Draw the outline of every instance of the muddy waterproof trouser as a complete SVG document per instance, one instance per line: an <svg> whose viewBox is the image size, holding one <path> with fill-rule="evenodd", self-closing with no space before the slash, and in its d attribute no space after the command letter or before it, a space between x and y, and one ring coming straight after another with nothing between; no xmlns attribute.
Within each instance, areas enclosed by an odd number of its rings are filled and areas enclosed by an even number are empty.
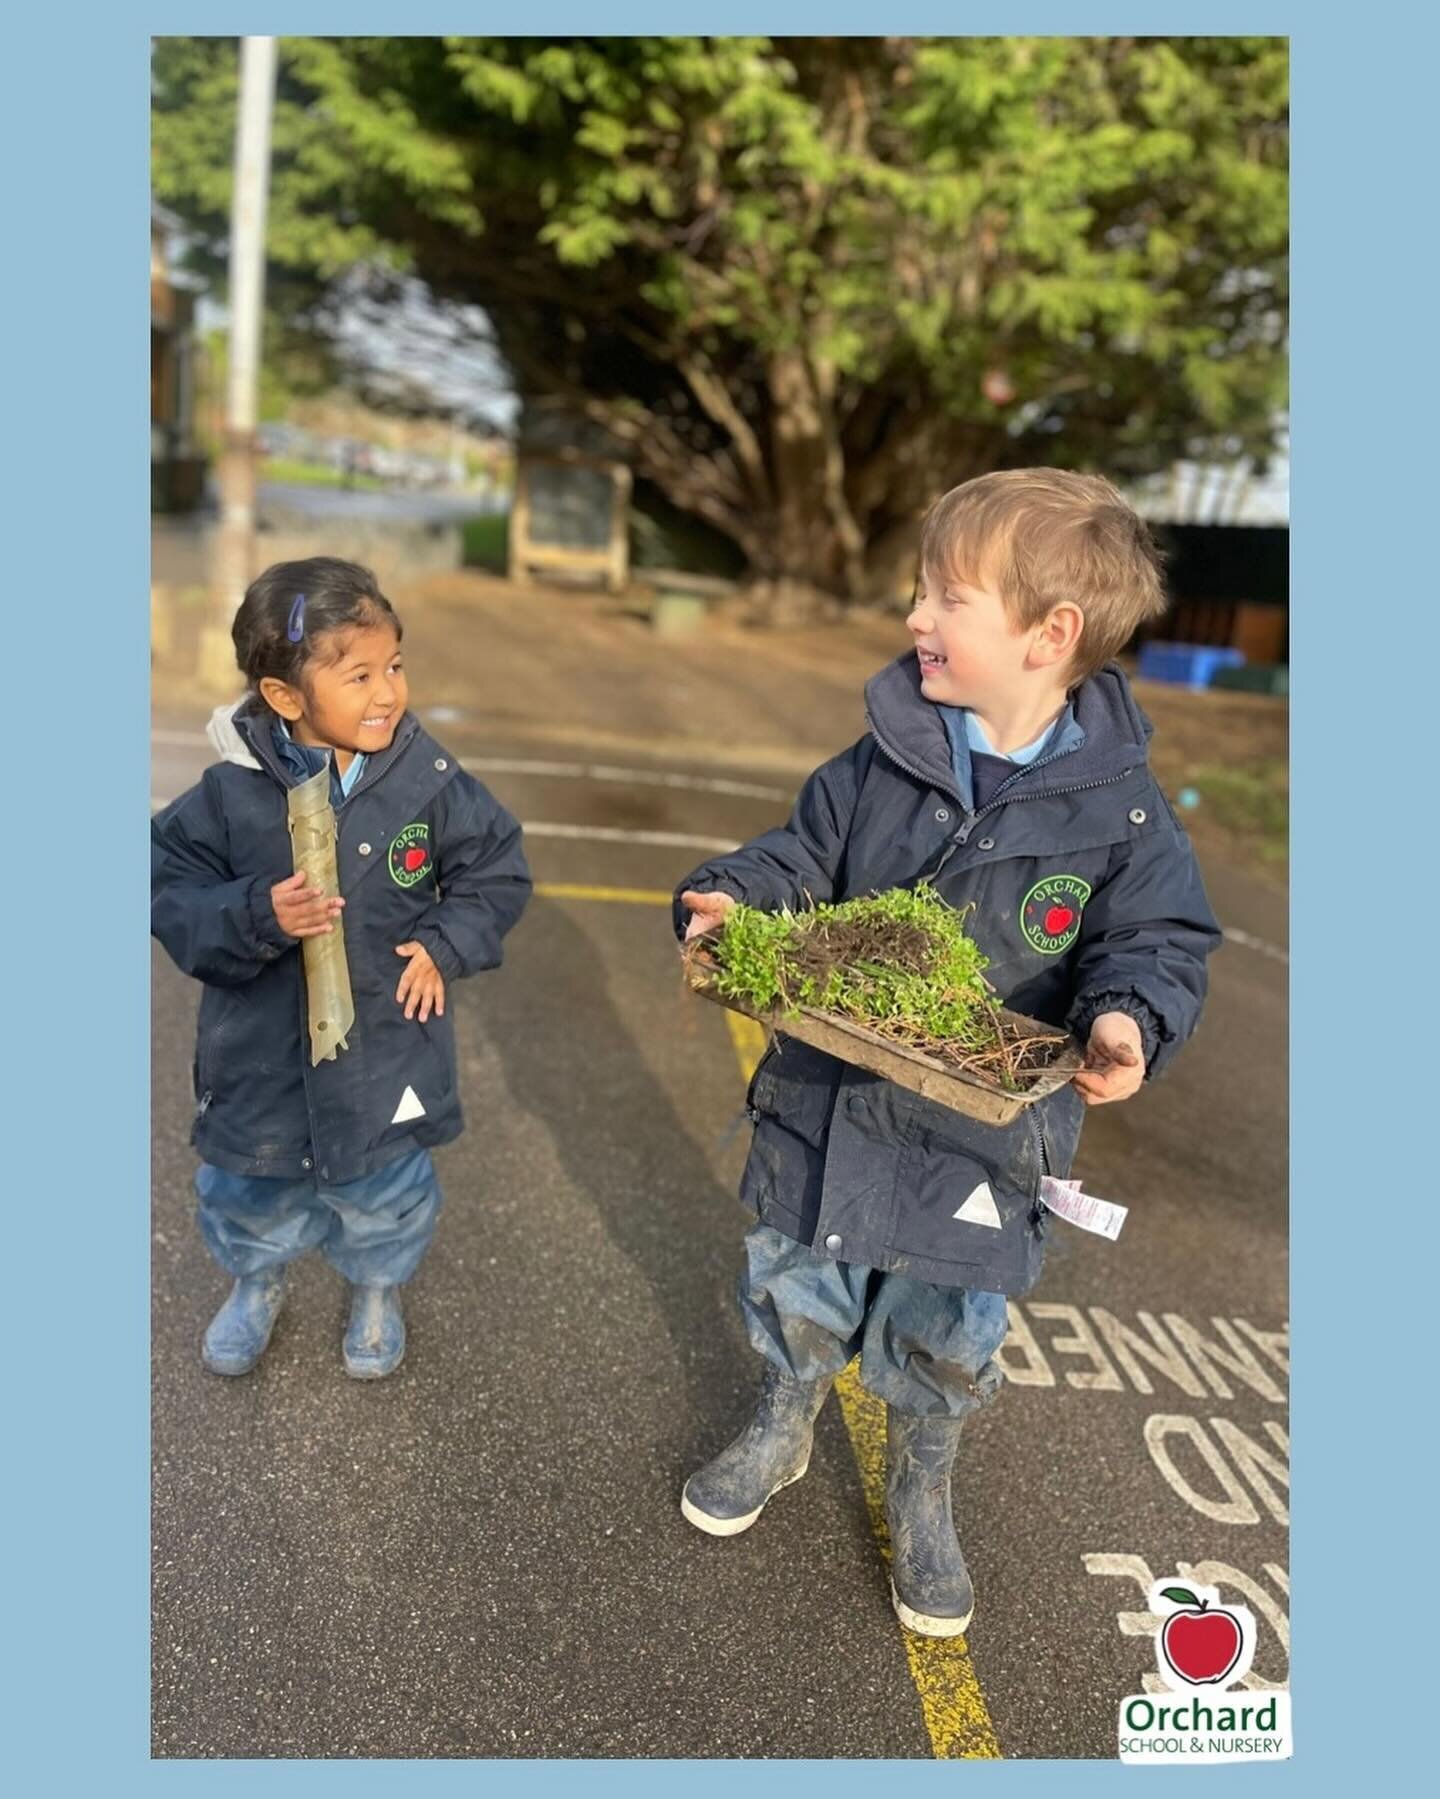
<svg viewBox="0 0 1440 1799"><path fill-rule="evenodd" d="M923 1416L962 1416L995 1397L1004 1378L993 1358L1009 1327L1004 1295L960 1288L945 1288L864 1265L832 1260L758 1222L745 1235L747 1267L738 1285L740 1307L753 1348L796 1380L809 1381L841 1371L858 1352L862 1386L898 1411Z"/></svg>
<svg viewBox="0 0 1440 1799"><path fill-rule="evenodd" d="M351 1283L381 1286L399 1285L411 1277L429 1245L442 1199L429 1151L417 1150L358 1180L331 1186L313 1178L285 1179L237 1175L202 1162L195 1176L200 1231L222 1270L236 1278L281 1265L315 1248Z"/></svg>

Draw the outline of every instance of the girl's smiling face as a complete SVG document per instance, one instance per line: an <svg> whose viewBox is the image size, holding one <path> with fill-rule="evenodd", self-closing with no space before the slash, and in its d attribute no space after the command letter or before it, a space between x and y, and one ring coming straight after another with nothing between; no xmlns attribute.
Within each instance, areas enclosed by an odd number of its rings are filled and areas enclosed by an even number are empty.
<svg viewBox="0 0 1440 1799"><path fill-rule="evenodd" d="M342 773L354 754L374 754L388 747L408 703L408 688L397 634L389 625L357 626L322 642L325 654L311 659L304 669L305 685L299 688L269 677L260 683L261 696L290 726L297 741L311 747L335 749Z"/></svg>

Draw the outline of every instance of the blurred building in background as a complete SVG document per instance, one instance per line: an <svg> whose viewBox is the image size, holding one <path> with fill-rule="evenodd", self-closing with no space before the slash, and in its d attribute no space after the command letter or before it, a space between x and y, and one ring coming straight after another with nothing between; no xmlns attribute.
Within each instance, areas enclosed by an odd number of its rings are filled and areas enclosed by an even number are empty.
<svg viewBox="0 0 1440 1799"><path fill-rule="evenodd" d="M151 325L151 419L152 511L191 511L204 498L206 463L196 439L197 346L194 325L195 301L204 283L172 267L171 242L181 223L152 201L150 264Z"/></svg>
<svg viewBox="0 0 1440 1799"><path fill-rule="evenodd" d="M1166 580L1172 603L1164 617L1144 633L1144 640L1239 650L1247 665L1283 665L1289 660L1289 455L1282 452L1263 475L1245 460L1226 466L1182 463L1130 492L1137 509L1151 524L1166 554Z"/></svg>

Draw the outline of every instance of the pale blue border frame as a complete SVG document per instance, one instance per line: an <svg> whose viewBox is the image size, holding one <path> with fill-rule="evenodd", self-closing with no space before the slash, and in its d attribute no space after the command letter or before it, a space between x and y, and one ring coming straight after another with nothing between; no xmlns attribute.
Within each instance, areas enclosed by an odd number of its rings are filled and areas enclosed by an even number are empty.
<svg viewBox="0 0 1440 1799"><path fill-rule="evenodd" d="M53 9L7 34L8 474L9 617L19 651L11 670L11 834L7 870L13 1050L24 1074L10 1091L19 1165L10 1178L3 1333L21 1439L5 1485L22 1506L9 1535L10 1648L23 1668L8 1760L24 1791L177 1786L188 1792L263 1778L271 1792L344 1783L349 1792L392 1780L387 1763L148 1763L146 1252L148 1121L144 825L148 792L144 295L147 34L182 31L447 29L468 9L299 4L289 7L115 6L97 23ZM1404 772L1415 768L1427 658L1425 589L1434 587L1424 405L1428 252L1417 173L1433 160L1433 40L1388 3L1333 21L1300 4L883 5L738 2L686 8L688 29L850 32L1291 31L1296 85L1293 704L1295 768L1293 1168L1298 1512L1294 1545L1298 1762L1256 1779L1379 1780L1424 1756L1418 1674L1405 1642L1419 1622L1389 1602L1419 1580L1429 1544L1403 1453L1432 1387L1411 1310L1391 1297L1391 1270L1425 1254L1434 1177L1419 1147L1420 1067L1382 1085L1366 1064L1396 994L1420 999L1428 842L1413 798L1399 834ZM394 1766L406 1779L525 1791L576 1776L600 1786L674 1781L716 1791L738 1775L725 1764L423 1762ZM1063 1780L1068 1788L1144 1778L1111 1764L1006 1763L1006 1790ZM860 1791L871 1763L748 1765L739 1778L780 1791L798 1776ZM607 32L675 29L676 7L617 0L601 10ZM1319 981L1327 961L1365 944L1345 1018L1336 1020ZM532 30L594 29L594 8L538 3L526 15ZM886 1763L883 1778L951 1787L971 1770ZM1390 1699L1388 1729L1353 1703ZM39 770L64 807L34 806ZM1337 1026L1355 1034L1346 1060L1329 1051Z"/></svg>

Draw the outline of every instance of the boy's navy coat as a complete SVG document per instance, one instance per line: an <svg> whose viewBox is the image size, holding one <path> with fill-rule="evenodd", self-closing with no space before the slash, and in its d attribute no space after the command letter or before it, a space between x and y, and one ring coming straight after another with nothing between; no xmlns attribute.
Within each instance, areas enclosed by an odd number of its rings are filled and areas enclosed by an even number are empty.
<svg viewBox="0 0 1440 1799"><path fill-rule="evenodd" d="M1147 766L1149 726L1113 663L1082 684L1071 699L1084 742L1031 763L975 814L960 793L942 715L921 693L917 659L910 653L883 669L866 687L868 735L810 776L787 824L698 869L676 889L675 929L686 923L678 892L720 890L763 910L796 909L931 880L951 905L975 907L966 924L989 959L988 977L1008 1007L1086 1036L1096 1015L1117 1009L1137 1018L1151 1075L1164 1067L1197 1023L1206 985L1205 958L1221 941L1189 843ZM839 1260L875 1266L942 1285L1021 1294L1039 1278L1047 1213L1038 1201L1040 1176L1069 1173L1085 1107L1072 1085L1028 1109L1008 1127L985 1125L781 1035L757 1067L747 1103L756 1127L741 1192L766 1224ZM1067 948L1049 949L1032 906L1029 936L1021 912L1037 883L1063 875L1069 901L1090 890ZM993 1214L980 1194L968 1220L954 1216L983 1182L991 1189Z"/></svg>
<svg viewBox="0 0 1440 1799"><path fill-rule="evenodd" d="M346 1050L311 1067L301 945L278 927L268 889L293 871L286 793L297 780L277 758L265 708L249 699L235 712L229 757L154 818L152 828L152 929L180 968L203 982L194 1077L197 1111L191 1140L206 1161L238 1173L285 1178L312 1174L332 1185L358 1178L411 1150L451 1141L461 1130L452 1016L407 1019L394 994L406 965L395 946L415 939L425 945L446 983L501 963L501 939L523 911L531 889L518 822L407 713L388 749L370 757L337 817L337 853L345 946L356 1016ZM423 1107L423 1115L395 1120L408 1089ZM426 847L429 865L407 870L405 851Z"/></svg>

